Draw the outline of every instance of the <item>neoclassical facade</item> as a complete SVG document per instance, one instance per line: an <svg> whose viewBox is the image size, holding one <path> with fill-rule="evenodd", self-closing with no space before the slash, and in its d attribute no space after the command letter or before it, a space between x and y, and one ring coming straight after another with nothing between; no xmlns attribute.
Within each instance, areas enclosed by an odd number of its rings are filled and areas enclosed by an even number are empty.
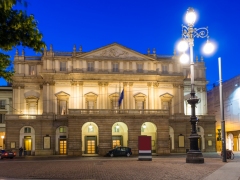
<svg viewBox="0 0 240 180"><path fill-rule="evenodd" d="M152 142L152 152L160 155L175 152L185 152L189 147L189 137L191 130L190 117L191 109L186 101L189 97L190 89L190 65L181 65L176 54L172 56L158 56L154 49L152 53L142 54L119 44L115 43L88 52L83 52L81 46L78 52L75 45L72 52L62 52L54 51L51 45L49 50L45 49L42 56L25 56L24 52L20 55L17 51L14 60L15 74L13 80L13 105L16 112L6 117L6 145L9 149L14 143L17 148L21 146L25 148L28 155L43 155L62 154L80 156L87 154L98 154L103 155L115 146L128 146L132 148L133 154L138 154L138 136L143 135L151 136ZM195 59L195 82L196 94L201 100L196 109L199 120L198 127L198 132L200 136L199 145L202 151L216 151L215 128L215 117L207 115L206 85L205 66L203 59ZM121 105L119 103L122 96Z"/></svg>

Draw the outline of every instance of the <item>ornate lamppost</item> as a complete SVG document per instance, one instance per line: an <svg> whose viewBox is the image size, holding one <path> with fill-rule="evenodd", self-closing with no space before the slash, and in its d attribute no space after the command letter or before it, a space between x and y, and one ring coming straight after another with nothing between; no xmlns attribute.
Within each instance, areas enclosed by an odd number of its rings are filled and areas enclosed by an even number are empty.
<svg viewBox="0 0 240 180"><path fill-rule="evenodd" d="M182 40L178 45L178 49L184 53L180 56L180 60L183 64L189 61L189 56L184 52L189 49L190 53L190 62L191 84L191 88L190 97L187 101L191 106L191 115L190 119L191 125L191 133L189 138L190 140L190 150L187 152L186 163L204 163L204 159L201 151L198 146L198 140L200 137L197 133L196 123L198 122L198 118L196 116L195 112L196 104L199 103L200 99L195 96L194 83L194 67L193 54L194 38L207 38L207 42L204 47L203 49L205 53L209 54L210 53L214 50L214 46L209 42L208 29L207 27L198 28L194 28L194 24L196 19L196 13L195 13L193 8L188 8L186 16L186 19L188 26L182 25Z"/></svg>

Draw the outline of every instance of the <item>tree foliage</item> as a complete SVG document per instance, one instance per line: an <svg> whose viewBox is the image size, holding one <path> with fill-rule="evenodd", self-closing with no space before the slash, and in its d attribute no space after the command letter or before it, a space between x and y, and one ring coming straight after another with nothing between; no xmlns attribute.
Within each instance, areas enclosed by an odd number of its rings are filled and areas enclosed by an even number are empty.
<svg viewBox="0 0 240 180"><path fill-rule="evenodd" d="M18 0L0 0L0 50L8 51L17 46L22 46L32 48L34 51L39 52L45 47L45 43L42 40L42 35L39 31L37 27L37 21L35 20L33 15L27 15L26 11L18 10L14 10L13 7L15 5L20 1ZM0 53L0 76L4 78L8 81L10 81L14 71L9 71L5 69L11 65L10 56L4 53Z"/></svg>

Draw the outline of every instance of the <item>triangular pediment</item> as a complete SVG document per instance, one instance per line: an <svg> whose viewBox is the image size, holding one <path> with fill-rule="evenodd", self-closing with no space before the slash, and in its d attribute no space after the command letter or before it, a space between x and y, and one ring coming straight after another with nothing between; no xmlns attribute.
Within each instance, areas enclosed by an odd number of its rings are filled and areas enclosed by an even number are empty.
<svg viewBox="0 0 240 180"><path fill-rule="evenodd" d="M121 45L116 43L114 43L107 46L91 51L87 53L77 55L77 57L80 57L86 59L116 59L125 60L123 59L130 60L154 60L154 61L156 60L143 54L137 52Z"/></svg>

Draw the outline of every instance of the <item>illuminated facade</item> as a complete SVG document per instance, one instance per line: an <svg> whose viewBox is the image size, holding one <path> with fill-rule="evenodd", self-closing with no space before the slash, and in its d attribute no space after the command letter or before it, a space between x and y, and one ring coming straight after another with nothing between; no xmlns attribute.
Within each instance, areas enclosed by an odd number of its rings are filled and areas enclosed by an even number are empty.
<svg viewBox="0 0 240 180"><path fill-rule="evenodd" d="M82 52L82 47L77 51L75 45L72 52L56 52L51 45L49 50L44 50L43 55L31 57L16 53L14 60L15 73L13 80L13 105L16 110L13 114L6 117L6 145L9 149L14 142L17 147L24 147L29 155L39 155L62 154L72 155L97 154L103 155L115 146L128 146L132 148L133 154L138 154L138 135L148 135L152 137L152 152L159 154L168 154L172 152L185 152L189 147L189 136L191 128L189 121L190 108L186 101L189 97L190 90L189 65L183 65L179 63L177 55L169 56L157 56L155 49L152 53L142 54L115 43L89 52ZM201 138L199 142L202 151L215 151L215 117L207 115L205 65L202 58L200 60L196 59L195 66L195 80L196 95L201 99L201 103L197 105L196 111L199 118L198 131ZM119 102L121 92L125 93L120 107Z"/></svg>
<svg viewBox="0 0 240 180"><path fill-rule="evenodd" d="M229 149L235 151L240 151L240 76L237 76L227 81L222 83L222 85L224 113L226 137L226 149ZM219 152L222 148L221 135L219 132L221 128L221 121L220 105L219 86L217 86L208 92L207 91L208 111L210 115L215 115L217 121L216 125L216 129L217 137L216 135L217 143L217 149Z"/></svg>
<svg viewBox="0 0 240 180"><path fill-rule="evenodd" d="M4 145L6 135L5 134L5 115L8 114L12 114L12 88L9 84L9 86L0 86L0 149L4 149L5 148Z"/></svg>

